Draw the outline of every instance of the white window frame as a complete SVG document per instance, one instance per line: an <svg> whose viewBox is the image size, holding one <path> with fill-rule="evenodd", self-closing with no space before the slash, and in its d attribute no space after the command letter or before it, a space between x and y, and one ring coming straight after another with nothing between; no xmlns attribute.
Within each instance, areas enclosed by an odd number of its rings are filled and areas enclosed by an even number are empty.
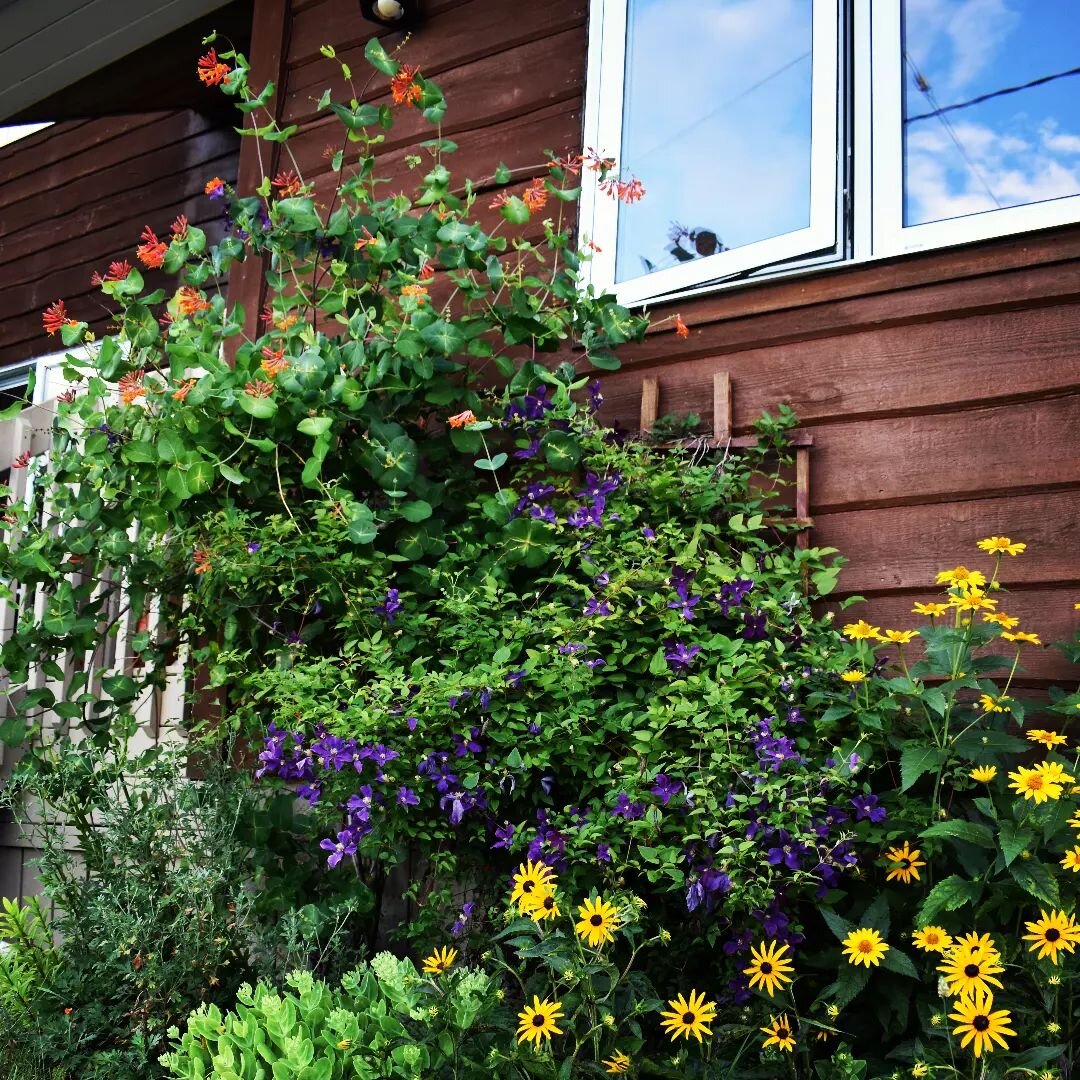
<svg viewBox="0 0 1080 1080"><path fill-rule="evenodd" d="M591 257L586 272L586 282L599 290L612 290L621 303L634 304L692 288L707 282L838 247L839 240L838 207L839 118L843 92L840 83L841 0L812 0L812 61L810 222L807 227L615 284L615 256L619 202L599 191L596 183L583 182L580 207L582 237L598 244L602 250ZM621 147L628 0L591 0L584 133L584 145L619 159Z"/></svg>
<svg viewBox="0 0 1080 1080"><path fill-rule="evenodd" d="M873 250L875 256L887 256L961 244L1066 224L1080 221L1080 194L1026 205L991 209L963 216L908 226L903 225L904 168L903 151L903 75L902 0L874 0L872 7L871 47L872 87Z"/></svg>

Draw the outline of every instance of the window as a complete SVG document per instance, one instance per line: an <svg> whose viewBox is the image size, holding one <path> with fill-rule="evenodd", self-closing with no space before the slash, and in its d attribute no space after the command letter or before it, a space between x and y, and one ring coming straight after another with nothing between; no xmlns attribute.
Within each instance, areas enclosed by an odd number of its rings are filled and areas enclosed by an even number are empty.
<svg viewBox="0 0 1080 1080"><path fill-rule="evenodd" d="M592 0L585 144L617 159L622 179L638 177L647 191L644 200L626 207L586 184L581 205L582 233L600 248L590 265L591 280L631 304L713 283L833 261L878 257L1080 220L1080 115L1073 104L1080 89L1080 4L1072 0L834 0Z"/></svg>

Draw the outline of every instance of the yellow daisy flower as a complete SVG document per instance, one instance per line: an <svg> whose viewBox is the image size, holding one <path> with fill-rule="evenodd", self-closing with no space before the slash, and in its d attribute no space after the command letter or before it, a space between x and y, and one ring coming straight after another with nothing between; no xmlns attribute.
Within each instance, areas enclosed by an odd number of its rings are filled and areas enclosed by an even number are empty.
<svg viewBox="0 0 1080 1080"><path fill-rule="evenodd" d="M774 941L769 941L762 944L761 949L751 945L752 960L750 966L742 971L751 977L749 982L750 990L760 986L771 998L778 989L783 990L786 984L793 981L789 973L794 969L786 955L790 949L787 944L779 945Z"/></svg>
<svg viewBox="0 0 1080 1080"><path fill-rule="evenodd" d="M850 964L855 965L863 964L868 967L879 965L883 957L890 947L887 943L883 941L878 931L870 928L860 928L854 930L843 939L844 953Z"/></svg>
<svg viewBox="0 0 1080 1080"><path fill-rule="evenodd" d="M770 1016L770 1025L766 1027L760 1027L761 1031L768 1036L763 1042L762 1049L767 1048L771 1045L776 1045L779 1050L792 1053L795 1045L795 1039L790 1022L785 1013L778 1018Z"/></svg>
<svg viewBox="0 0 1080 1080"><path fill-rule="evenodd" d="M1080 829L1080 811L1078 811L1068 820L1067 824L1074 829Z"/></svg>
<svg viewBox="0 0 1080 1080"><path fill-rule="evenodd" d="M840 674L841 680L853 685L861 683L866 679L865 673L861 671L845 671Z"/></svg>
<svg viewBox="0 0 1080 1080"><path fill-rule="evenodd" d="M861 618L858 622L848 624L843 627L843 634L852 640L881 640L881 634L880 628L871 625Z"/></svg>
<svg viewBox="0 0 1080 1080"><path fill-rule="evenodd" d="M1046 760L1036 764L1035 769L1046 777L1049 782L1056 784L1072 783L1076 778L1065 772L1063 766L1056 762Z"/></svg>
<svg viewBox="0 0 1080 1080"><path fill-rule="evenodd" d="M969 774L971 778L979 782L988 783L992 781L997 775L997 766L989 765L987 766L979 766L971 770Z"/></svg>
<svg viewBox="0 0 1080 1080"><path fill-rule="evenodd" d="M982 617L984 622L997 624L1006 630L1010 630L1019 624L1019 618L1013 617L1001 612L984 612Z"/></svg>
<svg viewBox="0 0 1080 1080"><path fill-rule="evenodd" d="M992 536L977 542L977 546L986 553L999 555L1004 554L1015 556L1023 552L1027 545L1023 543L1013 543L1009 537Z"/></svg>
<svg viewBox="0 0 1080 1080"><path fill-rule="evenodd" d="M949 1014L951 1019L958 1021L958 1025L952 1030L955 1035L963 1035L961 1042L962 1049L973 1043L973 1055L978 1059L984 1050L992 1053L995 1042L1007 1051L1008 1045L1003 1036L1015 1036L1016 1032L1009 1027L1011 1016L1008 1010L992 1011L992 996L983 990L970 995L963 995L956 1006L956 1011Z"/></svg>
<svg viewBox="0 0 1080 1080"><path fill-rule="evenodd" d="M922 951L943 953L952 945L952 938L944 929L936 926L927 926L921 929L916 930L912 936L913 944Z"/></svg>
<svg viewBox="0 0 1080 1080"><path fill-rule="evenodd" d="M979 705L984 712L994 712L1003 713L1009 711L1008 706L1002 703L1012 700L1005 695L995 697L986 693L982 693L979 699Z"/></svg>
<svg viewBox="0 0 1080 1080"><path fill-rule="evenodd" d="M1004 970L1000 963L996 952L987 952L955 947L945 958L945 962L936 969L944 975L950 994L970 995L978 990L991 994L990 985L1000 988L1004 986L995 976Z"/></svg>
<svg viewBox="0 0 1080 1080"><path fill-rule="evenodd" d="M913 1066L911 1073L912 1077L919 1078L925 1077L930 1074L928 1065L922 1062L916 1062Z"/></svg>
<svg viewBox="0 0 1080 1080"><path fill-rule="evenodd" d="M518 1015L519 1023L517 1031L518 1042L533 1041L538 1048L542 1037L550 1042L551 1036L564 1033L555 1024L561 1018L562 1008L561 1004L547 1000L541 1001L535 994L532 1006L527 1005Z"/></svg>
<svg viewBox="0 0 1080 1080"><path fill-rule="evenodd" d="M977 954L987 957L993 957L996 961L1000 960L1000 953L990 935L971 932L954 939L952 951L963 951L973 954Z"/></svg>
<svg viewBox="0 0 1080 1080"><path fill-rule="evenodd" d="M1073 915L1067 915L1062 911L1052 911L1049 915L1040 908L1040 920L1024 923L1029 933L1023 936L1023 940L1033 942L1029 949L1032 953L1038 950L1037 959L1041 960L1048 956L1053 964L1058 965L1058 951L1074 952L1076 944L1080 943L1080 927L1075 922Z"/></svg>
<svg viewBox="0 0 1080 1080"><path fill-rule="evenodd" d="M535 862L528 860L519 867L512 880L513 888L510 901L517 904L521 913L525 914L526 910L523 904L533 892L553 889L556 881L556 877L551 867L539 861Z"/></svg>
<svg viewBox="0 0 1080 1080"><path fill-rule="evenodd" d="M906 839L901 847L894 847L889 849L886 856L887 860L894 864L886 874L886 881L899 880L904 884L911 884L911 880L920 881L918 868L926 865L925 861L920 861L918 857L921 853L920 849L910 849Z"/></svg>
<svg viewBox="0 0 1080 1080"><path fill-rule="evenodd" d="M701 1043L702 1035L711 1036L713 1031L707 1026L715 1021L716 1005L712 1002L706 1002L704 993L691 992L688 1001L682 994L667 1002L671 1011L661 1011L661 1027L665 1028L673 1042L681 1036L687 1039L692 1035Z"/></svg>
<svg viewBox="0 0 1080 1080"><path fill-rule="evenodd" d="M1026 738L1030 741L1042 744L1049 748L1056 746L1067 744L1067 737L1052 731L1041 729L1032 729L1026 733Z"/></svg>
<svg viewBox="0 0 1080 1080"><path fill-rule="evenodd" d="M423 960L422 972L433 975L440 975L449 969L457 958L457 950L450 948L436 948L431 955Z"/></svg>
<svg viewBox="0 0 1080 1080"><path fill-rule="evenodd" d="M1005 632L1001 635L1004 640L1020 643L1027 643L1038 646L1042 645L1041 640L1037 634L1021 631L1014 632L1016 633Z"/></svg>
<svg viewBox="0 0 1080 1080"><path fill-rule="evenodd" d="M919 635L917 630L897 630L889 629L884 631L883 636L883 640L901 645L909 643Z"/></svg>
<svg viewBox="0 0 1080 1080"><path fill-rule="evenodd" d="M611 904L598 897L594 899L588 899L578 907L579 921L575 927L578 936L587 942L591 948L598 948L604 943L614 941L613 931L619 926L618 910Z"/></svg>
<svg viewBox="0 0 1080 1080"><path fill-rule="evenodd" d="M1075 846L1074 848L1066 852L1060 864L1064 868L1076 872L1080 872L1080 846Z"/></svg>
<svg viewBox="0 0 1080 1080"><path fill-rule="evenodd" d="M977 588L973 588L969 590L950 597L950 605L961 611L975 611L985 609L991 609L999 603L997 599L987 597L983 591Z"/></svg>
<svg viewBox="0 0 1080 1080"><path fill-rule="evenodd" d="M932 618L944 616L949 610L949 605L947 604L933 602L927 603L920 603L916 602L912 610L916 614L926 615Z"/></svg>
<svg viewBox="0 0 1080 1080"><path fill-rule="evenodd" d="M985 575L976 570L970 570L962 565L949 570L939 572L936 576L936 583L968 589L974 587L980 587L986 584Z"/></svg>
<svg viewBox="0 0 1080 1080"><path fill-rule="evenodd" d="M1029 769L1021 766L1014 772L1010 772L1008 776L1012 782L1009 786L1014 790L1017 795L1022 795L1025 800L1034 799L1036 806L1049 800L1056 800L1060 798L1062 791L1061 785L1053 782L1042 772L1037 769Z"/></svg>
<svg viewBox="0 0 1080 1080"><path fill-rule="evenodd" d="M630 1069L632 1062L630 1057L621 1051L615 1050L611 1058L602 1060L602 1064L606 1066L606 1072L610 1074L621 1074L626 1072Z"/></svg>

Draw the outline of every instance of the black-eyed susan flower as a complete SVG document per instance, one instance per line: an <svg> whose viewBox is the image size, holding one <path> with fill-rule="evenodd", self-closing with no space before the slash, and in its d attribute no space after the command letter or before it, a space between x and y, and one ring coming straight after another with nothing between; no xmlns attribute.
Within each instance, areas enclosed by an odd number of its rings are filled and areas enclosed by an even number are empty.
<svg viewBox="0 0 1080 1080"><path fill-rule="evenodd" d="M780 1050L786 1052L792 1052L795 1045L795 1039L790 1020L785 1013L778 1018L770 1016L770 1024L759 1029L768 1037L762 1042L762 1048L765 1049L774 1044Z"/></svg>
<svg viewBox="0 0 1080 1080"><path fill-rule="evenodd" d="M790 947L786 944L779 945L776 941L766 941L759 949L751 945L752 962L742 973L750 976L749 985L751 989L761 987L771 998L778 989L783 990L786 984L792 981L790 973L793 967L787 955Z"/></svg>
<svg viewBox="0 0 1080 1080"><path fill-rule="evenodd" d="M1060 798L1062 791L1061 784L1053 782L1045 773L1038 770L1019 766L1017 770L1008 774L1011 781L1010 786L1017 795L1022 795L1025 800L1033 799L1037 806L1049 800L1054 801Z"/></svg>
<svg viewBox="0 0 1080 1080"><path fill-rule="evenodd" d="M1013 556L1021 554L1026 548L1026 543L1013 543L1009 537L992 536L977 542L977 546L984 552L997 555L1006 554Z"/></svg>
<svg viewBox="0 0 1080 1080"><path fill-rule="evenodd" d="M992 957L996 960L1000 960L1000 953L990 935L985 933L981 934L970 932L954 939L952 951L961 950L986 957Z"/></svg>
<svg viewBox="0 0 1080 1080"><path fill-rule="evenodd" d="M866 677L864 672L856 670L841 672L840 679L849 684L854 685L860 684L865 681Z"/></svg>
<svg viewBox="0 0 1080 1080"><path fill-rule="evenodd" d="M715 1021L716 1003L706 1001L705 994L691 991L688 1001L681 993L675 999L667 1001L670 1011L661 1011L661 1027L665 1028L673 1042L681 1036L687 1039L692 1035L701 1043L702 1035L711 1036L713 1031L707 1026Z"/></svg>
<svg viewBox="0 0 1080 1080"><path fill-rule="evenodd" d="M1028 950L1034 952L1038 951L1037 959L1042 960L1048 956L1053 964L1057 964L1059 951L1074 952L1076 946L1080 941L1080 927L1076 923L1073 915L1067 915L1062 911L1051 911L1049 915L1040 908L1040 920L1024 923L1029 933L1023 936L1023 940L1032 942Z"/></svg>
<svg viewBox="0 0 1080 1080"><path fill-rule="evenodd" d="M936 583L966 590L986 585L986 576L978 570L970 570L962 565L949 570L944 570L937 573L936 578Z"/></svg>
<svg viewBox="0 0 1080 1080"><path fill-rule="evenodd" d="M1008 1049L1004 1036L1015 1036L1016 1032L1009 1027L1011 1016L1008 1010L992 1011L992 995L981 990L968 995L962 995L956 1006L956 1011L948 1015L959 1024L952 1031L956 1035L962 1035L961 1048L966 1048L973 1043L972 1050L975 1057L979 1058L984 1050L992 1053L995 1042L1003 1048Z"/></svg>
<svg viewBox="0 0 1080 1080"><path fill-rule="evenodd" d="M926 926L914 932L912 936L913 944L922 951L944 953L952 944L952 938L943 928L935 926Z"/></svg>
<svg viewBox="0 0 1080 1080"><path fill-rule="evenodd" d="M844 953L850 964L855 965L863 964L868 967L879 965L883 957L890 947L887 943L883 941L878 931L871 928L860 928L854 930L843 939Z"/></svg>
<svg viewBox="0 0 1080 1080"><path fill-rule="evenodd" d="M579 920L574 927L579 937L586 941L591 948L597 948L606 942L613 941L613 932L619 925L619 917L617 909L611 904L601 898L588 899L578 907Z"/></svg>
<svg viewBox="0 0 1080 1080"><path fill-rule="evenodd" d="M609 1059L605 1059L601 1062L606 1068L606 1072L610 1074L619 1074L626 1073L630 1069L632 1062L631 1058L621 1051L615 1050Z"/></svg>
<svg viewBox="0 0 1080 1080"><path fill-rule="evenodd" d="M458 955L455 949L443 947L435 949L431 955L423 960L423 972L432 975L439 975L447 971L454 963Z"/></svg>
<svg viewBox="0 0 1080 1080"><path fill-rule="evenodd" d="M887 860L893 864L886 874L886 881L899 880L904 884L911 884L912 878L916 881L920 880L918 868L926 865L925 861L919 860L921 849L910 849L906 839L901 846L890 848L886 855Z"/></svg>
<svg viewBox="0 0 1080 1080"><path fill-rule="evenodd" d="M950 610L948 604L934 602L924 603L915 602L912 612L916 614L926 615L932 618L937 618L943 616Z"/></svg>
<svg viewBox="0 0 1080 1080"><path fill-rule="evenodd" d="M556 1025L562 1014L561 1004L546 999L542 1001L534 995L532 1006L526 1005L518 1015L519 1024L517 1030L518 1042L533 1041L538 1047L542 1038L550 1041L552 1035L559 1035L563 1033Z"/></svg>
<svg viewBox="0 0 1080 1080"><path fill-rule="evenodd" d="M919 635L918 631L914 630L902 630L888 629L883 632L882 640L899 645L903 645L909 643Z"/></svg>
<svg viewBox="0 0 1080 1080"><path fill-rule="evenodd" d="M553 889L556 881L556 877L552 868L541 862L528 860L520 865L512 880L511 902L517 904L521 913L526 913L523 903L533 892Z"/></svg>
<svg viewBox="0 0 1080 1080"><path fill-rule="evenodd" d="M1023 631L1016 631L1015 633L1009 632L1005 632L1001 635L1003 639L1017 643L1026 643L1037 646L1042 646L1041 640L1037 634Z"/></svg>
<svg viewBox="0 0 1080 1080"><path fill-rule="evenodd" d="M965 948L957 946L945 958L945 962L936 969L943 974L951 994L969 995L977 991L992 994L991 985L1000 989L1004 986L995 976L1004 970L999 961L999 957L996 951L990 952L980 949Z"/></svg>
<svg viewBox="0 0 1080 1080"><path fill-rule="evenodd" d="M881 628L870 625L866 620L861 619L856 622L848 624L843 627L843 635L854 641L865 640L881 640Z"/></svg>
<svg viewBox="0 0 1080 1080"><path fill-rule="evenodd" d="M1056 732L1043 729L1031 729L1026 734L1026 738L1030 741L1044 745L1049 748L1067 744L1067 737Z"/></svg>
<svg viewBox="0 0 1080 1080"><path fill-rule="evenodd" d="M557 918L561 914L554 889L545 889L538 892L531 893L520 905L521 912L528 915L537 923Z"/></svg>
<svg viewBox="0 0 1080 1080"><path fill-rule="evenodd" d="M970 771L969 776L978 782L987 783L991 782L997 776L997 767L992 765L978 766Z"/></svg>

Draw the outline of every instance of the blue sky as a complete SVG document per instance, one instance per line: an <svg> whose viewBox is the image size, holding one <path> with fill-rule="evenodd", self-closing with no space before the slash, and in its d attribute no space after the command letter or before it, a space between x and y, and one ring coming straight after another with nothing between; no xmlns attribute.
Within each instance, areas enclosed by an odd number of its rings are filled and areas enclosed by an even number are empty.
<svg viewBox="0 0 1080 1080"><path fill-rule="evenodd" d="M952 133L936 115L906 125L905 224L913 224L1080 193L1080 76L1073 76L946 114ZM1075 0L905 0L905 46L908 57L931 87L934 103L918 88L911 65L905 64L905 115L916 115L1080 65L1080 3Z"/></svg>

